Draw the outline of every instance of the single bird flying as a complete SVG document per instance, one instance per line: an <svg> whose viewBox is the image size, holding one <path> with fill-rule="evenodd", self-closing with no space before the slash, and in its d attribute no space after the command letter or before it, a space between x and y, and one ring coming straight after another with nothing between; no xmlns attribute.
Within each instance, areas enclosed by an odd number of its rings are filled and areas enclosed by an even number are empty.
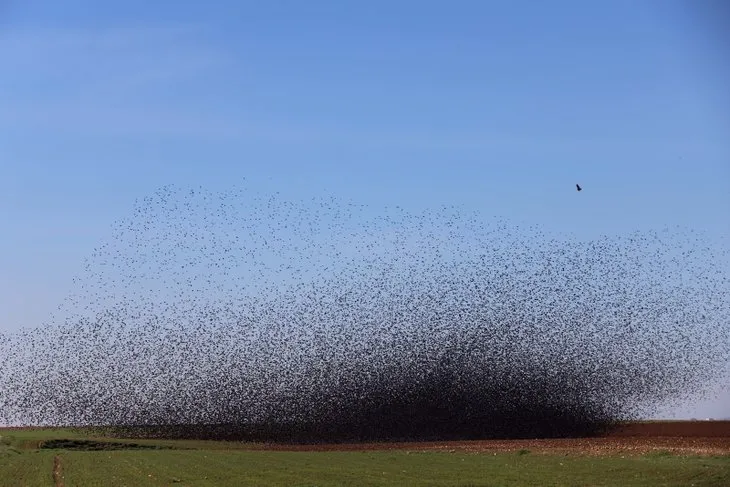
<svg viewBox="0 0 730 487"><path fill-rule="evenodd" d="M576 184L577 191L581 191L582 189L580 185L578 184Z"/></svg>

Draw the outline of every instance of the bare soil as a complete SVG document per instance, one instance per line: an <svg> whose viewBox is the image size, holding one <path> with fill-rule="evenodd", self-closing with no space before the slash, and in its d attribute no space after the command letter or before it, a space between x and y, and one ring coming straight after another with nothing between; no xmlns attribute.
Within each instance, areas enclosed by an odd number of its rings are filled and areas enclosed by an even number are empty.
<svg viewBox="0 0 730 487"><path fill-rule="evenodd" d="M436 451L457 452L517 452L545 454L628 455L653 453L660 454L700 455L730 455L730 421L658 421L629 423L621 425L600 437L584 438L510 440L480 440L466 441L333 444L301 445L271 444L258 444L253 448L268 450L291 451L357 451L380 450L406 450L410 452Z"/></svg>
<svg viewBox="0 0 730 487"><path fill-rule="evenodd" d="M600 437L550 439L487 440L425 442L397 442L305 445L299 444L253 443L245 445L245 449L288 451L350 451L405 450L413 453L431 451L487 453L510 452L520 452L538 454L630 455L653 453L657 454L730 456L730 421L648 421L626 423L618 426ZM27 428L4 428L18 430Z"/></svg>

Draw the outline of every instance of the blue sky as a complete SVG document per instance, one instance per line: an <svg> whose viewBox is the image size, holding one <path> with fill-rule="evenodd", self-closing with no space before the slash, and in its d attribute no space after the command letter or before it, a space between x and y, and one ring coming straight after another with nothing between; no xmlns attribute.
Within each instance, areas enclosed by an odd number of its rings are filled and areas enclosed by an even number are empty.
<svg viewBox="0 0 730 487"><path fill-rule="evenodd" d="M326 192L378 207L397 204L415 210L448 203L586 238L670 225L689 225L720 241L730 235L730 76L730 34L723 33L721 10L730 11L722 1L556 1L344 2L340 1L98 2L2 2L0 22L0 331L43 322L63 299L84 258L107 236L113 222L128 215L135 201L165 184L198 185L224 190L244 178L293 198Z"/></svg>

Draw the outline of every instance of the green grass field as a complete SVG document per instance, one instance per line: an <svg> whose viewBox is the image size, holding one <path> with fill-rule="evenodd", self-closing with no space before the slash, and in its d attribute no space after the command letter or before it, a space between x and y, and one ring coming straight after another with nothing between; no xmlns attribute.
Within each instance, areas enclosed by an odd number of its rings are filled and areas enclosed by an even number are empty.
<svg viewBox="0 0 730 487"><path fill-rule="evenodd" d="M43 449L43 442L55 439L84 440L82 433L65 430L0 430L0 486L169 486L384 486L698 486L730 486L730 457L691 457L662 454L627 456L536 455L528 452L506 453L467 453L387 451L355 452L281 452L244 450L242 445L217 442L133 441L137 445L125 448L156 447L161 449L115 449L109 443L62 443L67 448ZM54 461L57 457L60 467L54 480ZM98 448L98 451L82 451L73 448Z"/></svg>

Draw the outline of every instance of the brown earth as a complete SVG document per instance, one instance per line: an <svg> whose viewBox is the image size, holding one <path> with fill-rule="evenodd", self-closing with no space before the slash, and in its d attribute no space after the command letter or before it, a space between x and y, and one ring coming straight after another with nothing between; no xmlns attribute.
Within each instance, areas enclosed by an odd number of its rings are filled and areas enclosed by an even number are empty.
<svg viewBox="0 0 730 487"><path fill-rule="evenodd" d="M730 456L730 420L726 421L658 421L636 422L622 424L600 437L584 438L505 440L486 440L423 442L407 442L299 445L266 443L238 444L236 448L285 451L360 451L383 450L404 450L414 453L429 451L487 453L528 451L535 454L630 455L652 453L663 454L667 453L683 455L717 455ZM24 428L3 428L7 429L26 429Z"/></svg>
<svg viewBox="0 0 730 487"><path fill-rule="evenodd" d="M674 437L707 437L730 438L730 420L716 421L693 421L683 420L681 421L655 421L626 423L618 426L609 432L607 436L614 437L625 437L648 436L655 437L659 436Z"/></svg>
<svg viewBox="0 0 730 487"><path fill-rule="evenodd" d="M684 455L730 455L730 421L658 421L629 423L621 425L601 437L584 438L510 440L481 440L465 441L376 443L312 445L259 444L252 447L256 449L287 451L347 451L380 450L405 450L414 453L428 451L463 452L485 453L490 452L517 452L526 450L532 453L548 454L623 455L654 453L661 454L668 453Z"/></svg>

